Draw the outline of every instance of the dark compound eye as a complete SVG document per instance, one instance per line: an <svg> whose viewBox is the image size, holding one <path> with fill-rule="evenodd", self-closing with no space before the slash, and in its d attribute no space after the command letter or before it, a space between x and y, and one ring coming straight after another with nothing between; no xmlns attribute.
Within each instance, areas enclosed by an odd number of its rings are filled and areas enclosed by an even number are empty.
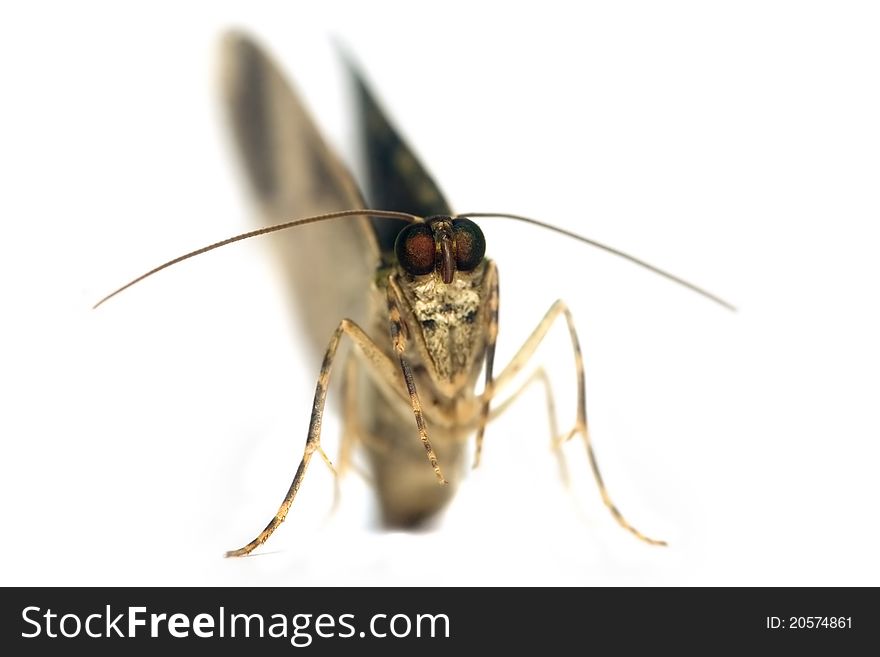
<svg viewBox="0 0 880 657"><path fill-rule="evenodd" d="M470 271L477 267L483 259L486 247L484 235L475 222L465 218L453 220L453 237L455 245L455 256L457 269L463 271Z"/></svg>
<svg viewBox="0 0 880 657"><path fill-rule="evenodd" d="M434 270L436 251L435 241L430 227L422 223L414 223L406 227L398 234L395 244L395 251L398 261L405 271L412 275L422 275L430 273Z"/></svg>

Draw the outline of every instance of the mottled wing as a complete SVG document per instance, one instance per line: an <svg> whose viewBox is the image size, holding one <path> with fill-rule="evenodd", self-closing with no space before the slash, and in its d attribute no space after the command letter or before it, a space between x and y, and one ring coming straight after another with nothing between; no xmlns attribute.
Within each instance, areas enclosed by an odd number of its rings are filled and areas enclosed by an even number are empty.
<svg viewBox="0 0 880 657"><path fill-rule="evenodd" d="M321 137L309 114L270 57L250 39L238 33L231 33L223 40L223 83L232 127L245 169L258 204L262 221L268 224L334 211L367 207L352 177ZM307 333L315 354L322 354L333 331L341 319L347 317L364 322L371 281L379 262L378 248L368 219L356 217L309 225L279 234L274 242L281 251L281 259L296 302L295 311Z"/></svg>

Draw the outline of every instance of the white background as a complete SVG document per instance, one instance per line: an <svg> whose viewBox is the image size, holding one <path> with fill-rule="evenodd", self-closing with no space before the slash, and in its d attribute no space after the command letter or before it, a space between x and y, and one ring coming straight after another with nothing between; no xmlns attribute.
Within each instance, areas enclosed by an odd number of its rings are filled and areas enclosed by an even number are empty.
<svg viewBox="0 0 880 657"><path fill-rule="evenodd" d="M445 3L429 9L405 2L184 3L34 2L0 9L0 170L3 234L0 244L1 584L233 584L878 585L879 315L880 181L880 19L873 3L531 3ZM386 106L459 211L496 210L531 215L583 232L692 280L739 305L734 315L624 262L530 227L484 222L490 254L499 264L503 289L499 363L504 363L555 297L568 299L579 324L588 370L588 405L595 444L611 493L636 526L671 543L668 549L646 547L618 528L599 502L580 444L568 446L571 491L561 486L539 391L528 394L488 431L483 467L469 478L438 528L421 534L386 534L370 528L370 490L354 476L344 481L341 511L328 519L333 480L316 461L287 522L253 559L223 560L222 552L247 542L273 514L300 459L316 372L307 366L265 243L241 244L166 272L94 312L89 305L125 280L177 254L252 227L250 209L224 125L217 82L217 40L230 27L246 27L277 55L335 144L350 147L351 123L332 39L343 41L362 62ZM573 416L573 374L564 330L538 356L554 377L562 426ZM338 421L325 424L327 446L335 449Z"/></svg>

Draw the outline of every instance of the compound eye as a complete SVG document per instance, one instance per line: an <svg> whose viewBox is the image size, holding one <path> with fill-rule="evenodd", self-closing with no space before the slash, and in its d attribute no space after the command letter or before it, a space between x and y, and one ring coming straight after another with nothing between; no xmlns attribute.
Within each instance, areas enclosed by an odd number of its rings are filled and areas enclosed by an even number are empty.
<svg viewBox="0 0 880 657"><path fill-rule="evenodd" d="M422 223L414 223L404 228L398 235L395 242L395 252L399 263L408 274L415 275L424 275L432 272L435 268L436 244L430 227Z"/></svg>
<svg viewBox="0 0 880 657"><path fill-rule="evenodd" d="M459 218L452 222L453 237L455 245L456 268L461 271L470 271L477 267L483 259L486 247L484 235L476 223L466 218Z"/></svg>

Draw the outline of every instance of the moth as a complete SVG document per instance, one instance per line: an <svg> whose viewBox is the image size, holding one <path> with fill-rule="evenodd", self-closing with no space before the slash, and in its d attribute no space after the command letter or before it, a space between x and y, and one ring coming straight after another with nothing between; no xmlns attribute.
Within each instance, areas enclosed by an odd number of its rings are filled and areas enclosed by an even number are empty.
<svg viewBox="0 0 880 657"><path fill-rule="evenodd" d="M519 390L508 390L556 321L567 325L577 381L577 411L570 429L555 438L556 445L580 435L602 500L619 525L647 544L666 545L639 532L615 506L603 481L588 432L583 361L574 318L564 301L553 302L509 363L496 374L494 359L498 331L499 267L485 255L488 246L475 218L518 220L547 228L625 258L733 310L730 304L698 287L620 251L550 225L518 215L483 213L456 215L429 174L389 121L356 67L346 61L355 91L366 170L366 194L362 194L349 172L322 137L309 114L272 59L250 38L234 32L222 41L224 91L235 139L265 227L184 254L142 275L98 302L96 306L137 282L183 260L243 239L284 231L276 240L312 351L323 355L302 457L284 500L263 530L243 547L225 553L229 557L245 556L264 543L286 518L316 454L339 475L348 467L356 445L365 452L385 526L412 529L437 515L449 502L466 471L474 435L472 467L479 465L487 423L514 400ZM339 394L344 420L340 456L335 466L321 447L321 432L332 372L343 370ZM352 346L346 355L339 347L346 341ZM477 393L481 371L484 383Z"/></svg>

